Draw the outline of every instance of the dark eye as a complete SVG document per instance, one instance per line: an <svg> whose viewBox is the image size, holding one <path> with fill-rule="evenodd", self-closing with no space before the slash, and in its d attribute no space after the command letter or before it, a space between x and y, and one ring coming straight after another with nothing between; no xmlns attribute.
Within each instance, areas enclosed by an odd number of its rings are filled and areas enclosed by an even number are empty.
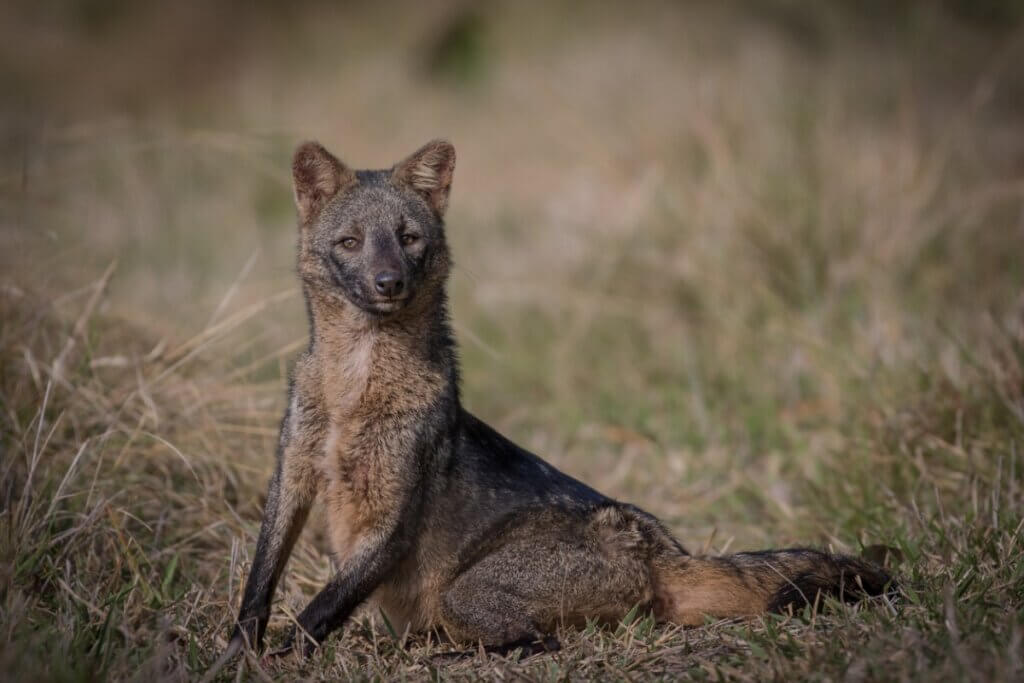
<svg viewBox="0 0 1024 683"><path fill-rule="evenodd" d="M340 242L341 246L348 250L354 249L358 245L358 240L352 237L343 238Z"/></svg>
<svg viewBox="0 0 1024 683"><path fill-rule="evenodd" d="M403 246L408 246L418 241L420 236L411 233L407 233L400 236L400 241Z"/></svg>

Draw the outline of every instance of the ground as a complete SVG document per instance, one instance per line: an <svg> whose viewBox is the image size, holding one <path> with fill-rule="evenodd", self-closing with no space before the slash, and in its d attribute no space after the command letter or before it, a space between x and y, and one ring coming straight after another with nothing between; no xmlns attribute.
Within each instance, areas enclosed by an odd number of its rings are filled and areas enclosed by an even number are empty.
<svg viewBox="0 0 1024 683"><path fill-rule="evenodd" d="M295 232L287 163L294 144L314 137L355 167L386 167L434 136L449 137L459 153L447 230L457 264L451 287L466 406L513 438L589 484L659 515L690 549L716 552L805 544L853 553L884 545L906 595L901 599L680 630L632 613L616 628L561 632L562 650L518 661L391 632L366 613L305 662L241 663L221 675L265 679L626 679L1019 680L1024 674L1024 586L1022 493L1024 425L1024 42L1015 3L894 2L865 16L854 2L810 8L781 0L711 3L404 5L339 9L314 1L289 12L224 3L139 4L69 0L50 12L16 1L3 9L0 200L0 667L22 680L191 679L201 676L225 645L255 543L290 362L306 342L304 312L293 271ZM332 571L319 517L315 516L289 564L269 631L272 643Z"/></svg>

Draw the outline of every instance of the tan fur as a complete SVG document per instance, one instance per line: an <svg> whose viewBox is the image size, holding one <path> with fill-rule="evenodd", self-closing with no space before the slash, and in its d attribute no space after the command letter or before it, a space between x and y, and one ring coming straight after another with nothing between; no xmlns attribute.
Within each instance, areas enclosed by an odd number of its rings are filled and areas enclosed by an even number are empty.
<svg viewBox="0 0 1024 683"><path fill-rule="evenodd" d="M431 551L436 547L428 538L422 538L417 547L426 553L414 552L404 559L389 578L374 593L370 599L371 610L378 611L384 615L397 633L402 634L406 629L414 633L436 628L441 622L438 598L444 584L444 576L437 569L444 564L444 560L435 556Z"/></svg>
<svg viewBox="0 0 1024 683"><path fill-rule="evenodd" d="M359 325L355 329L326 325L319 344L326 351L315 359L320 369L317 378L325 397L328 428L319 469L325 476L327 514L335 551L343 559L356 547L361 536L372 532L378 521L386 516L398 495L392 485L398 478L395 471L401 465L391 460L403 453L402 444L411 436L395 426L420 406L431 401L443 385L443 379L436 373L424 370L408 347L416 342L412 335L380 334L370 326Z"/></svg>
<svg viewBox="0 0 1024 683"><path fill-rule="evenodd" d="M753 616L765 612L769 598L768 587L754 583L715 563L714 558L688 557L676 563L655 565L652 572L654 598L653 609L657 619L688 626L698 626L704 624L709 617L722 618Z"/></svg>

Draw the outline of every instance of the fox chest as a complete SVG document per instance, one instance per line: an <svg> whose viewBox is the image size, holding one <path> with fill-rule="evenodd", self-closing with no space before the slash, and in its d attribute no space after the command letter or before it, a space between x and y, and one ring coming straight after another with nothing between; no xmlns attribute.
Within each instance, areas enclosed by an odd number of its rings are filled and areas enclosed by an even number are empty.
<svg viewBox="0 0 1024 683"><path fill-rule="evenodd" d="M327 425L324 434L320 466L329 485L341 485L360 498L398 474L410 448L409 414L431 399L434 389L429 373L417 373L379 344L360 343L352 346L347 352L328 365L321 389Z"/></svg>
<svg viewBox="0 0 1024 683"><path fill-rule="evenodd" d="M413 445L407 437L402 426L378 422L367 422L351 419L328 426L319 466L329 530L333 548L339 560L353 553L364 536L383 526L383 522L400 504L400 491L407 490Z"/></svg>
<svg viewBox="0 0 1024 683"><path fill-rule="evenodd" d="M331 424L328 428L319 465L327 491L335 489L353 502L369 503L370 499L387 493L392 482L400 482L407 476L405 472L409 467L414 446L412 435L406 425L389 421L384 423L349 419L337 424Z"/></svg>
<svg viewBox="0 0 1024 683"><path fill-rule="evenodd" d="M429 413L439 391L439 382L431 382L429 377L421 377L400 382L384 373L379 373L354 387L347 387L338 392L332 405L328 402L327 421L321 457L321 469L329 486L340 487L354 499L363 500L381 495L389 489L389 482L402 482L407 475L405 470L414 469L417 435L423 432L423 416Z"/></svg>
<svg viewBox="0 0 1024 683"><path fill-rule="evenodd" d="M384 530L390 517L405 507L403 496L419 489L417 479L421 474L419 444L423 431L422 417L435 399L438 388L427 382L411 382L407 376L405 382L370 380L359 398L329 413L319 466L332 547L340 561L359 551L360 546Z"/></svg>

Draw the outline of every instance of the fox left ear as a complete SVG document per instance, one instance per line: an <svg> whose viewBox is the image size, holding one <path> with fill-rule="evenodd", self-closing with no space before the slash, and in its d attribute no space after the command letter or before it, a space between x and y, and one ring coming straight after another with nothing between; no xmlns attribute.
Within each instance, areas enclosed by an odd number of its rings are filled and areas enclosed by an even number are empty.
<svg viewBox="0 0 1024 683"><path fill-rule="evenodd" d="M447 208L455 164L455 149L447 140L433 140L409 157L395 166L392 172L392 179L396 184L408 186L423 197L439 217L444 215Z"/></svg>

